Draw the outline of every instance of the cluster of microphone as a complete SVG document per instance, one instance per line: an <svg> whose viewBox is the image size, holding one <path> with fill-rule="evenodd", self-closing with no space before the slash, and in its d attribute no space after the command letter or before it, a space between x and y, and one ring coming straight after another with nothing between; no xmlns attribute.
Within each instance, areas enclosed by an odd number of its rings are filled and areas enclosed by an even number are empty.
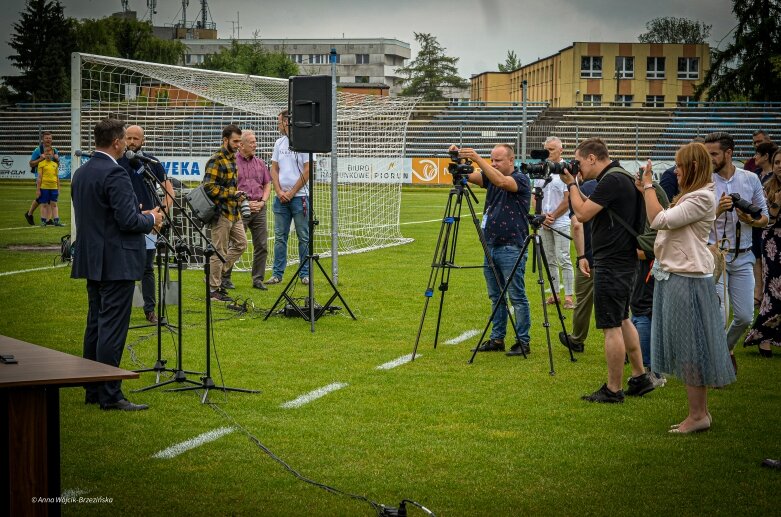
<svg viewBox="0 0 781 517"><path fill-rule="evenodd" d="M125 157L131 162L131 165L137 166L141 163L154 164L159 164L160 162L153 158L147 156L141 151L135 152L131 150L127 150L125 153ZM93 158L93 153L88 152L80 150L77 150L73 153L78 157Z"/></svg>

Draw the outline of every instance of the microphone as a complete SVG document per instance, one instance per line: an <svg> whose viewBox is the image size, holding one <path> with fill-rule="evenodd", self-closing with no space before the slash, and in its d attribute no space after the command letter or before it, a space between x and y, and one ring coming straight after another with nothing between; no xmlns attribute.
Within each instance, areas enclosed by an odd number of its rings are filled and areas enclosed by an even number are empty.
<svg viewBox="0 0 781 517"><path fill-rule="evenodd" d="M89 152L83 151L79 149L74 151L75 156L80 157L92 158L93 154Z"/></svg>
<svg viewBox="0 0 781 517"><path fill-rule="evenodd" d="M155 164L161 164L158 160L145 156L140 150L137 154L131 150L126 150L125 157L129 160L140 160L141 162Z"/></svg>

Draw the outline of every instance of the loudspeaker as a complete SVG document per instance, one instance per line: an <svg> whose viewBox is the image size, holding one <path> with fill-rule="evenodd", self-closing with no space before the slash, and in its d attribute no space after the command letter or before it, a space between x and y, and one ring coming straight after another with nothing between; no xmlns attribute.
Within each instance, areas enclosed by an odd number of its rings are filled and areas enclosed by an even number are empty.
<svg viewBox="0 0 781 517"><path fill-rule="evenodd" d="M289 140L290 148L297 152L315 152L326 153L332 151L332 100L331 77L326 75L314 76L292 76L289 80L289 109L290 113L289 134Z"/></svg>

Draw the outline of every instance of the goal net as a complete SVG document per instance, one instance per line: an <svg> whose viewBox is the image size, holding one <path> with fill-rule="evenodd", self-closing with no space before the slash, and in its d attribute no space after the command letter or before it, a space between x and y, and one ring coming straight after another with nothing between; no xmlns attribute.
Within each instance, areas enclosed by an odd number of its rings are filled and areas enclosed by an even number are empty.
<svg viewBox="0 0 781 517"><path fill-rule="evenodd" d="M163 163L169 178L184 184L176 193L180 198L202 178L206 161L221 145L221 129L230 122L254 131L258 145L256 154L270 166L274 142L278 139L277 116L288 105L288 80L253 76L83 54L74 54L72 68L72 149L93 149L93 127L100 119L111 116L142 127L145 135L144 149L152 153ZM337 96L337 127L333 154L317 154L313 203L318 224L313 235L314 253L329 257L334 246L340 254L360 252L411 242L401 235L399 221L405 133L408 119L417 99L354 94L339 92ZM174 224L182 229L193 253L190 260L192 265L203 265L203 242L181 214L175 214ZM287 252L290 264L298 261L298 241L291 229ZM269 268L273 259L273 210L267 209L269 232ZM249 269L252 264L252 242L237 265L238 269ZM336 202L332 193L333 157L336 163Z"/></svg>

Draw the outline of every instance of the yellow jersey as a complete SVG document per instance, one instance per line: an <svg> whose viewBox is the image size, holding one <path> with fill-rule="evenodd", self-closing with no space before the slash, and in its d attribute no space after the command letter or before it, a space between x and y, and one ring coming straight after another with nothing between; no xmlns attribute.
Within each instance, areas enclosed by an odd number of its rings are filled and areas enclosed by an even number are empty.
<svg viewBox="0 0 781 517"><path fill-rule="evenodd" d="M40 188L53 190L58 188L58 163L52 160L47 159L38 164L38 173L41 177L41 181Z"/></svg>

